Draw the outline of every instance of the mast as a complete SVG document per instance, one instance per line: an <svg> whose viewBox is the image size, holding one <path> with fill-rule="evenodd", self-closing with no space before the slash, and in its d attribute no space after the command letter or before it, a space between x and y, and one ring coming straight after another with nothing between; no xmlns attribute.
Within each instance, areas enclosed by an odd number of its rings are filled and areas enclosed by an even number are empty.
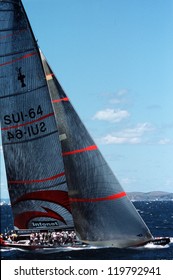
<svg viewBox="0 0 173 280"><path fill-rule="evenodd" d="M45 228L50 228L69 227L73 226L73 221L70 208L64 166L61 154L61 147L55 119L50 97L37 44L24 9L20 0L6 1L0 1L0 16L1 20L0 41L0 82L1 86L0 97L0 117L2 137L2 141L8 185L14 219L14 227L20 229Z"/></svg>

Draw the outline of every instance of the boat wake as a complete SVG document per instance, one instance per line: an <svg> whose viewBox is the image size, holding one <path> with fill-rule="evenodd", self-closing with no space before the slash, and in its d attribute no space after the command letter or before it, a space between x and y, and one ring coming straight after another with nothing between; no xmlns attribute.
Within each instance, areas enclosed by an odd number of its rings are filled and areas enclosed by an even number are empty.
<svg viewBox="0 0 173 280"><path fill-rule="evenodd" d="M139 251L152 250L156 250L167 249L173 246L173 237L171 237L170 240L171 240L170 244L162 245L157 245L150 243L143 246L135 247L131 247L124 249L126 248L120 249L122 248L105 247L89 246L90 245L85 246L81 245L81 246L72 247L72 246L57 247L39 248L32 251L32 254L47 254L60 253L73 251L77 251L96 250L105 250L109 249L112 250L116 250L120 251L125 250L129 251L130 250ZM31 253L31 251L29 250L24 249L20 248L2 248L1 247L0 252L5 252L16 251L20 252Z"/></svg>
<svg viewBox="0 0 173 280"><path fill-rule="evenodd" d="M161 249L167 249L173 246L173 237L170 237L170 243L163 246L164 245L158 245L151 243L149 243L143 246L135 247L131 247L131 249L138 250L153 250L158 249L156 250Z"/></svg>
<svg viewBox="0 0 173 280"><path fill-rule="evenodd" d="M162 246L164 245L156 245L152 244L148 244L142 247L145 249L165 249L170 247L170 245L167 245L169 244Z"/></svg>
<svg viewBox="0 0 173 280"><path fill-rule="evenodd" d="M104 249L104 248L92 246L78 246L76 247L68 246L60 247L39 248L34 250L32 250L32 254L36 253L42 254L46 254L57 253L66 252L84 250L91 250L100 249ZM27 253L31 253L31 251L26 249L18 248L2 248L1 250L0 248L0 252L20 251L23 252Z"/></svg>

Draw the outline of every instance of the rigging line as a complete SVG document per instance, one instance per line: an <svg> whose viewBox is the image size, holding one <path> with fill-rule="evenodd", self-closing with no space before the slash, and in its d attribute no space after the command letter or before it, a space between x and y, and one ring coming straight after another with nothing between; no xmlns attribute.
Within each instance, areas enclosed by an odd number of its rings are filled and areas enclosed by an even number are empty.
<svg viewBox="0 0 173 280"><path fill-rule="evenodd" d="M6 57L20 54L30 52L31 50L31 52L35 50L35 48L29 48L31 49L21 50L20 51L11 53L0 55L0 59L2 57Z"/></svg>
<svg viewBox="0 0 173 280"><path fill-rule="evenodd" d="M12 181L8 181L9 184L27 184L40 183L48 181L54 180L60 177L65 176L65 172L63 172L58 174L57 174L51 177L41 179L27 180L21 181L23 180Z"/></svg>
<svg viewBox="0 0 173 280"><path fill-rule="evenodd" d="M0 64L0 67L8 65L14 63L23 59L29 58L35 55L38 55L37 52L34 52L30 53L16 59L6 62L2 64Z"/></svg>
<svg viewBox="0 0 173 280"><path fill-rule="evenodd" d="M50 113L48 114L43 116L39 118L32 121L21 124L20 124L13 126L2 128L0 129L3 131L7 130L14 129L28 125L32 124L36 122L38 122L44 119L54 116L54 113Z"/></svg>
<svg viewBox="0 0 173 280"><path fill-rule="evenodd" d="M46 83L45 85L43 85L39 87L33 89L18 93L16 93L4 96L0 96L0 99L12 97L19 95L21 95L33 92L34 91L41 89L48 86L47 85Z"/></svg>
<svg viewBox="0 0 173 280"><path fill-rule="evenodd" d="M70 203L79 202L98 202L102 201L113 200L121 198L126 196L128 195L124 192L122 192L108 196L104 197L92 198L69 198Z"/></svg>
<svg viewBox="0 0 173 280"><path fill-rule="evenodd" d="M21 141L9 143L3 143L3 146L11 145L15 144L13 145L17 144L21 144L37 140L42 139L42 138L50 136L56 133L58 133L58 130L56 130L52 132L38 137L31 139Z"/></svg>
<svg viewBox="0 0 173 280"><path fill-rule="evenodd" d="M62 153L62 156L66 156L79 153L90 151L95 150L97 150L99 148L95 145L91 145L93 146L89 146L81 149L71 151L65 152Z"/></svg>

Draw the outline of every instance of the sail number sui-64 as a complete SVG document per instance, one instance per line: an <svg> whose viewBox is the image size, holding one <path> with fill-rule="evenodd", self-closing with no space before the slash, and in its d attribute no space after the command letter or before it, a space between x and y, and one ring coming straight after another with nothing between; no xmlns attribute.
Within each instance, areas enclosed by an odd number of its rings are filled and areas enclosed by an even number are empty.
<svg viewBox="0 0 173 280"><path fill-rule="evenodd" d="M43 115L43 111L40 105L36 108L38 109L30 108L27 113L19 112L4 116L4 124L9 126L9 129L15 129L13 130L7 131L7 137L9 141L13 139L20 139L24 137L24 136L28 136L31 137L37 135L46 131L46 127L45 122L41 121L36 121L37 118L38 120Z"/></svg>

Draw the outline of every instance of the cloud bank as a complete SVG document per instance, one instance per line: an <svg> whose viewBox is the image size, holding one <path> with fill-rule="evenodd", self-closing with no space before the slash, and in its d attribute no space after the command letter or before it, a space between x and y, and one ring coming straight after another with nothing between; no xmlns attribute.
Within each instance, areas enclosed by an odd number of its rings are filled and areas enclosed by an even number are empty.
<svg viewBox="0 0 173 280"><path fill-rule="evenodd" d="M114 123L122 121L124 119L129 117L131 115L127 112L129 111L118 109L114 109L106 108L108 109L98 111L94 116L93 119L95 119L101 121L106 121Z"/></svg>
<svg viewBox="0 0 173 280"><path fill-rule="evenodd" d="M142 124L137 124L136 126L132 128L128 128L118 132L106 135L106 136L101 139L101 142L105 144L128 144L137 144L142 143L144 134L154 129L152 125L149 123L140 123Z"/></svg>

